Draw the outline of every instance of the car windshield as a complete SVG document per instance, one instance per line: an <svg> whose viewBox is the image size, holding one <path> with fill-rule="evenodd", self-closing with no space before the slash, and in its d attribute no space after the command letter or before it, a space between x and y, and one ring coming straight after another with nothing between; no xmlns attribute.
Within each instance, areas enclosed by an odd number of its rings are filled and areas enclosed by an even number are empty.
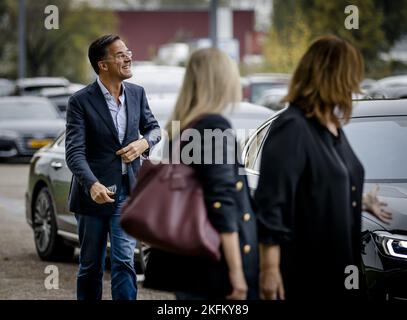
<svg viewBox="0 0 407 320"><path fill-rule="evenodd" d="M57 119L58 115L54 107L51 103L39 101L0 101L0 119L3 120L33 119Z"/></svg>
<svg viewBox="0 0 407 320"><path fill-rule="evenodd" d="M362 118L355 118L349 124L344 127L347 137L355 152L363 164L365 169L365 179L372 181L388 181L407 180L407 167L406 163L407 155L407 150L406 146L407 138L407 115L400 117Z"/></svg>

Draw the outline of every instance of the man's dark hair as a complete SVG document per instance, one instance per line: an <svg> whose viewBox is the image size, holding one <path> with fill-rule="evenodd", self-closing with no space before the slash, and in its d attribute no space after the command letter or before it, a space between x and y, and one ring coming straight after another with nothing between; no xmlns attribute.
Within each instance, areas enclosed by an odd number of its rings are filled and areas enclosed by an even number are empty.
<svg viewBox="0 0 407 320"><path fill-rule="evenodd" d="M99 70L98 63L101 60L106 57L107 51L107 47L117 40L120 40L120 37L118 35L114 35L110 34L111 35L105 35L93 41L89 47L88 54L89 60L96 74L99 74Z"/></svg>

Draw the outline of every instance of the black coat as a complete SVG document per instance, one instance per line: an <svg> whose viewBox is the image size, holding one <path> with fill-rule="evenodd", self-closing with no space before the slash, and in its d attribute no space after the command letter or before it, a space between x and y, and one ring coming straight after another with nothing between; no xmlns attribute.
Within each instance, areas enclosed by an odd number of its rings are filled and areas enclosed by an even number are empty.
<svg viewBox="0 0 407 320"><path fill-rule="evenodd" d="M115 184L118 188L116 193L120 194L122 174L122 161L120 156L116 155L117 151L132 142L139 139L140 132L151 147L159 141L161 136L159 126L150 109L143 88L133 84L125 82L125 87L127 123L124 140L120 143L117 131L105 99L96 81L74 94L69 100L66 119L66 163L73 174L69 198L69 210L75 213L87 215L108 215L113 214L115 207L113 203L98 204L92 200L89 192L92 185L97 181L108 187ZM134 181L140 165L140 157L127 166L128 170L129 182Z"/></svg>
<svg viewBox="0 0 407 320"><path fill-rule="evenodd" d="M229 138L214 144L204 144L203 140L192 140L200 146L202 151L200 159L202 164L191 164L195 169L202 184L209 220L220 233L238 231L240 240L240 245L244 271L249 288L249 298L256 298L258 291L258 251L256 219L251 200L245 175L239 175L239 165L235 152L237 144L234 135L228 134ZM181 291L202 294L213 298L222 299L231 291L228 275L228 270L223 254L220 262L214 262L205 258L187 257L152 249L147 266L144 286L171 291ZM232 127L222 115L206 115L193 125L193 128L198 130L203 138L205 129L219 129L225 132ZM218 147L222 147L224 157L221 164L203 164L205 159L210 153L209 147L212 151L212 160ZM227 164L227 159L233 157L232 164ZM191 144L185 143L183 148Z"/></svg>
<svg viewBox="0 0 407 320"><path fill-rule="evenodd" d="M361 212L364 169L352 150L342 129L337 138L315 119L306 117L302 110L292 104L272 124L264 145L262 156L259 183L254 197L258 207L259 241L265 244L281 244L281 266L287 298L333 298L333 296L348 296L349 290L345 290L345 267L349 265L359 265L361 234Z"/></svg>

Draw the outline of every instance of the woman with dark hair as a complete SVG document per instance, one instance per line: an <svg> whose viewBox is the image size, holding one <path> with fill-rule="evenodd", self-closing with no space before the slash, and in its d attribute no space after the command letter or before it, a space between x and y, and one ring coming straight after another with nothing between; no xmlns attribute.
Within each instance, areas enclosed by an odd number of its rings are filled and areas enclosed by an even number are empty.
<svg viewBox="0 0 407 320"><path fill-rule="evenodd" d="M347 290L345 283L347 266L359 266L360 253L361 213L364 169L348 142L342 127L350 118L352 111L352 93L359 92L359 85L363 77L364 64L360 52L348 42L335 36L325 36L314 41L301 60L294 74L285 100L290 106L272 124L263 149L259 183L255 196L258 209L258 219L261 265L260 282L262 299L326 299L356 297L358 290Z"/></svg>

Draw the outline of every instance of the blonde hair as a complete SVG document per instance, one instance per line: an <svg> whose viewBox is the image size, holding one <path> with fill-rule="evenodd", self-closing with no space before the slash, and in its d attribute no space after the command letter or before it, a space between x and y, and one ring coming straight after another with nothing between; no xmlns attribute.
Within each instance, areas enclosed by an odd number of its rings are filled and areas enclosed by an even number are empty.
<svg viewBox="0 0 407 320"><path fill-rule="evenodd" d="M177 132L172 132L172 121L180 121L180 130L184 129L191 121L204 114L217 114L222 113L229 104L233 104L241 100L242 96L239 72L236 63L229 58L226 54L215 48L196 50L189 59L181 90L178 96L174 110L166 126L167 131L170 139L180 134Z"/></svg>
<svg viewBox="0 0 407 320"><path fill-rule="evenodd" d="M343 121L346 123L350 118L352 111L352 93L360 93L360 89L359 85L363 78L364 72L364 66L363 59L360 52L355 47L345 40L332 35L328 35L315 40L301 59L295 71L289 87L288 95L282 101L292 103L303 109L308 117L316 117L320 123L326 125L328 121L332 121L338 128ZM335 113L339 110L339 116Z"/></svg>

